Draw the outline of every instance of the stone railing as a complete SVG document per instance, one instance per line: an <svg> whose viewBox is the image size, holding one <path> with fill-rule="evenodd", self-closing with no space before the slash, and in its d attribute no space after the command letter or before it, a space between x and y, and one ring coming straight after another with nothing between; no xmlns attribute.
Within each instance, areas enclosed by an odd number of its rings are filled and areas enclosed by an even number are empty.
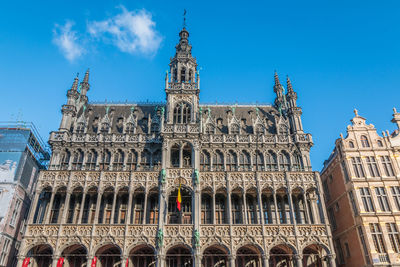
<svg viewBox="0 0 400 267"><path fill-rule="evenodd" d="M200 128L198 124L167 124L169 125L164 125L163 129L162 127L162 132L166 134L173 133L188 133L199 134L200 132Z"/></svg>
<svg viewBox="0 0 400 267"><path fill-rule="evenodd" d="M66 132L51 132L49 140L51 142L64 142L87 143L112 143L110 142L117 143L161 143L161 139L159 135L153 134L132 134L134 135L126 134L70 134Z"/></svg>
<svg viewBox="0 0 400 267"><path fill-rule="evenodd" d="M217 134L212 134L208 135L204 133L201 137L201 142L204 143L263 143L272 144L279 143L284 144L297 142L295 143L312 143L312 136L309 134L298 134L287 136L289 135L274 135L270 134L264 135L255 135L247 134L249 135L221 134L223 135Z"/></svg>

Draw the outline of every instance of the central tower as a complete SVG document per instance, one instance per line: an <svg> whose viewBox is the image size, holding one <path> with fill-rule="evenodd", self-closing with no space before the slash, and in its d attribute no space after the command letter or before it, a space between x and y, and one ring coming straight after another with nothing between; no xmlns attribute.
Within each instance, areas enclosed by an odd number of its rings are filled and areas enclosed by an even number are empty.
<svg viewBox="0 0 400 267"><path fill-rule="evenodd" d="M200 79L197 67L196 58L193 57L191 53L192 47L188 42L189 33L184 26L179 34L180 38L179 42L176 46L176 51L175 55L170 62L170 73L166 72L165 82L165 86L167 105L167 124L188 124L197 122L198 118L199 96L199 91Z"/></svg>

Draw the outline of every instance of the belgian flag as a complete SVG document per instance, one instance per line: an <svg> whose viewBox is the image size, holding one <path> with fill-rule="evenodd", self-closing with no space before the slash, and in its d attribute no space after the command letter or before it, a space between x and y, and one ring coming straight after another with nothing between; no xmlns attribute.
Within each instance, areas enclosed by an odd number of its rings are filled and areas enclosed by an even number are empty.
<svg viewBox="0 0 400 267"><path fill-rule="evenodd" d="M181 206L182 200L181 193L180 188L181 190L181 184L179 184L178 192L177 201L176 199L177 205L178 212L179 211L181 211Z"/></svg>

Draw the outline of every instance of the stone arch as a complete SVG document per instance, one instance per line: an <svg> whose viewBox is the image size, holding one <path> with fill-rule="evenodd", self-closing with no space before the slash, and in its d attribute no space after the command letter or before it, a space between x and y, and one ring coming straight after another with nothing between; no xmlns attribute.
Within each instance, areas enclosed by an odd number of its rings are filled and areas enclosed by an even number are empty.
<svg viewBox="0 0 400 267"><path fill-rule="evenodd" d="M37 243L30 246L26 249L26 257L27 257L31 258L30 262L31 262L30 266L35 267L47 266L51 266L52 262L52 258L54 253L54 249L49 244L45 243Z"/></svg>
<svg viewBox="0 0 400 267"><path fill-rule="evenodd" d="M176 244L166 250L166 267L181 266L192 266L193 262L192 252L192 248L189 246L185 244Z"/></svg>
<svg viewBox="0 0 400 267"><path fill-rule="evenodd" d="M37 204L34 216L33 223L43 223L45 219L47 212L49 212L51 208L50 206L49 208L49 204L51 197L51 195L53 191L51 186L46 186L41 189L39 197L38 204Z"/></svg>
<svg viewBox="0 0 400 267"><path fill-rule="evenodd" d="M298 254L294 246L290 244L281 242L279 243L275 243L269 246L269 265L272 266L292 266L292 264L296 264L294 256L294 255Z"/></svg>
<svg viewBox="0 0 400 267"><path fill-rule="evenodd" d="M88 250L87 249L83 244L77 243L74 243L63 246L60 250L61 252L61 256L65 258L64 265L62 266L69 267L80 267L87 263Z"/></svg>
<svg viewBox="0 0 400 267"><path fill-rule="evenodd" d="M236 266L239 267L262 267L262 263L261 256L263 255L263 251L261 247L259 245L255 244L243 244L237 249L236 254Z"/></svg>
<svg viewBox="0 0 400 267"><path fill-rule="evenodd" d="M96 256L101 267L112 267L117 265L115 264L121 264L121 260L122 252L121 248L116 244L110 243L103 244L105 243L95 246L97 247L93 250L97 252L95 252L95 256Z"/></svg>
<svg viewBox="0 0 400 267"><path fill-rule="evenodd" d="M302 260L303 266L318 267L319 267L325 266L323 262L327 260L326 257L330 254L330 250L323 244L312 242L307 242L302 248Z"/></svg>
<svg viewBox="0 0 400 267"><path fill-rule="evenodd" d="M228 260L229 250L225 245L221 244L210 244L202 250L202 267L210 267L223 266L227 266L228 264Z"/></svg>
<svg viewBox="0 0 400 267"><path fill-rule="evenodd" d="M140 244L136 244L130 248L129 247L128 264L127 263L126 266L131 267L151 267L156 266L156 261L155 250L151 245L142 243Z"/></svg>
<svg viewBox="0 0 400 267"><path fill-rule="evenodd" d="M260 223L261 225L261 221L259 221L259 216L258 209L259 211L258 202L258 191L256 187L254 186L250 186L245 192L245 196L244 194L245 199L246 209L247 214L246 214L245 218L247 218L247 224L255 224Z"/></svg>

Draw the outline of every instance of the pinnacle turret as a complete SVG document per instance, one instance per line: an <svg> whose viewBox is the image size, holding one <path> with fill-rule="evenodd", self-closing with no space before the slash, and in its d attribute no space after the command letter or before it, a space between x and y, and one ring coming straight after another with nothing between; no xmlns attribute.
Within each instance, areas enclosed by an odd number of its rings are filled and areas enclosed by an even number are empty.
<svg viewBox="0 0 400 267"><path fill-rule="evenodd" d="M90 89L89 78L89 70L88 68L85 74L84 78L80 85L81 89L81 96L87 97L86 96L86 95L89 89Z"/></svg>

